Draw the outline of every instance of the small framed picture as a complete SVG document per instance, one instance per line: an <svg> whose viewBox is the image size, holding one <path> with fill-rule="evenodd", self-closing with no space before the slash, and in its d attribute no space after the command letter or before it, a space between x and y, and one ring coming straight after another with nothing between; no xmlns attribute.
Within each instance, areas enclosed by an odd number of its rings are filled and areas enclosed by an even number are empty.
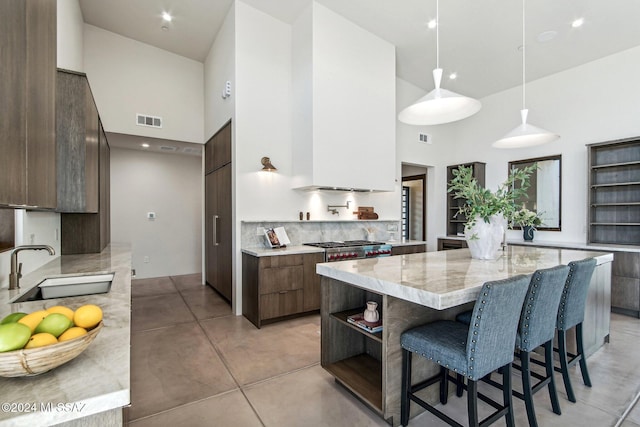
<svg viewBox="0 0 640 427"><path fill-rule="evenodd" d="M275 231L273 228L267 228L269 229L265 229L265 235L267 239L267 241L271 248L277 248L281 247L281 244Z"/></svg>

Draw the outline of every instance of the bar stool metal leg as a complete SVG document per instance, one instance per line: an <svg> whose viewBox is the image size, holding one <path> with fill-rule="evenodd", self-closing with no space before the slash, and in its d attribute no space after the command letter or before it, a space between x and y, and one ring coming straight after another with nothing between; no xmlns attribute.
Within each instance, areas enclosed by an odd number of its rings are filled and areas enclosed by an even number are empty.
<svg viewBox="0 0 640 427"><path fill-rule="evenodd" d="M528 421L530 427L537 427L537 423L533 400L533 392L531 382L530 353L526 351L521 351L520 354L521 368L522 372L523 396L525 403Z"/></svg>
<svg viewBox="0 0 640 427"><path fill-rule="evenodd" d="M458 397L462 397L463 393L464 381L464 376L460 374L457 374L456 379L457 377L456 388L456 396Z"/></svg>
<svg viewBox="0 0 640 427"><path fill-rule="evenodd" d="M469 380L467 384L467 399L468 413L469 427L478 427L479 425L478 419L477 400L477 382L473 380Z"/></svg>
<svg viewBox="0 0 640 427"><path fill-rule="evenodd" d="M579 361L582 376L584 384L589 387L592 387L591 381L589 375L587 368L586 361L586 357L584 352L583 343L582 323L576 324L576 329L577 351L580 358Z"/></svg>
<svg viewBox="0 0 640 427"><path fill-rule="evenodd" d="M551 379L549 381L548 387L550 398L552 405L553 412L559 415L561 415L560 403L557 395L557 391L555 383L554 375L553 356L553 346L551 341L544 343L545 353L545 366L546 376Z"/></svg>
<svg viewBox="0 0 640 427"><path fill-rule="evenodd" d="M412 353L402 348L402 374L401 397L401 426L407 426L410 413L410 400L408 395L411 390L411 367Z"/></svg>
<svg viewBox="0 0 640 427"><path fill-rule="evenodd" d="M502 368L503 380L503 402L504 406L508 407L508 412L506 418L507 427L514 427L515 425L513 408L512 391L512 368L511 363Z"/></svg>
<svg viewBox="0 0 640 427"><path fill-rule="evenodd" d="M567 394L568 400L575 403L576 399L574 394L569 376L569 370L566 346L566 331L562 330L558 330L558 342L559 352L560 366L564 384Z"/></svg>
<svg viewBox="0 0 640 427"><path fill-rule="evenodd" d="M441 367L440 370L440 401L443 405L447 404L448 398L448 371L445 367Z"/></svg>

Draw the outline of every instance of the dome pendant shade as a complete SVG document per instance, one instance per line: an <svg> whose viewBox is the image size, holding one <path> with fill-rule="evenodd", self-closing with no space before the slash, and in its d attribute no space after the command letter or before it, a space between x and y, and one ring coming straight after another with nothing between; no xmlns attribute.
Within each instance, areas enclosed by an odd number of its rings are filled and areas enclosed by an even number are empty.
<svg viewBox="0 0 640 427"><path fill-rule="evenodd" d="M481 108L481 102L475 99L461 95L445 89L441 89L440 86L443 70L438 68L433 70L435 89L430 92L400 112L398 118L401 122L412 125L434 125L448 123L460 120L469 117L478 112Z"/></svg>
<svg viewBox="0 0 640 427"><path fill-rule="evenodd" d="M492 146L498 148L518 148L541 145L555 140L559 138L559 135L553 133L543 129L527 123L528 108L521 110L522 124L512 130L499 140L493 143Z"/></svg>

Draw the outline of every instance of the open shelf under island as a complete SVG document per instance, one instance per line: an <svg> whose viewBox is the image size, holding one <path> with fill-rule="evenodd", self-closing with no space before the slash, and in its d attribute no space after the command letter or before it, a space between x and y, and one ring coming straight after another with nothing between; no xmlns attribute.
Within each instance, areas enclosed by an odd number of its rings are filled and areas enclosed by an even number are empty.
<svg viewBox="0 0 640 427"><path fill-rule="evenodd" d="M596 258L597 266L590 286L584 325L585 348L587 355L591 355L608 340L612 253L562 249L526 247L509 247L498 259L491 261L472 260L467 249L317 264L316 271L321 277L321 364L338 381L394 427L400 423L400 399L401 357L400 336L405 330L440 319L454 319L457 313L471 308L483 283L487 281L507 278L519 274L530 274L538 269L551 267L590 257ZM372 334L346 322L347 316L364 310L367 301L377 301L383 326L382 332ZM421 358L414 358L413 373L415 381L435 374L439 367ZM437 389L427 390L429 399L435 403L437 399ZM412 409L412 417L421 412L416 404Z"/></svg>

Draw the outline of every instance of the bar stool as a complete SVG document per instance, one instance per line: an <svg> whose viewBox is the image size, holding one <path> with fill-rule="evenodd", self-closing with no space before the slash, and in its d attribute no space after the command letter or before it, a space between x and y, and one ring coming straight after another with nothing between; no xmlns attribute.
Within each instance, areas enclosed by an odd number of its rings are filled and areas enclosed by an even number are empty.
<svg viewBox="0 0 640 427"><path fill-rule="evenodd" d="M588 290L596 264L596 260L591 258L568 263L570 270L563 292L557 316L558 346L560 368L555 368L555 370L562 373L563 380L569 401L576 403L575 396L569 376L569 368L579 362L583 381L586 386L592 387L586 363L586 358L584 354L582 321L583 323ZM577 354L567 353L566 344L566 332L575 326Z"/></svg>
<svg viewBox="0 0 640 427"><path fill-rule="evenodd" d="M457 378L449 376L449 369L467 378L467 385L463 386L467 391L468 417L470 426L489 425L505 415L508 427L515 425L512 406L511 367L518 319L530 280L529 276L520 275L508 279L488 282L483 285L472 313L473 322L470 327L454 321L438 321L408 330L401 334L402 358L401 413L401 425L406 426L409 420L411 400L415 402L452 426L462 425L415 395L416 392L436 383L440 384L440 403L447 404L448 381L458 382ZM477 381L491 372L503 367L503 404L494 401L477 391ZM440 365L440 373L415 385L411 385L411 363L413 352ZM477 402L478 397L492 406L497 410L482 421L478 421Z"/></svg>
<svg viewBox="0 0 640 427"><path fill-rule="evenodd" d="M520 360L520 366L513 365L522 371L523 394L513 390L513 395L525 401L528 420L531 427L537 427L533 398L535 393L547 386L554 413L560 415L561 411L554 380L553 342L556 326L556 316L569 271L569 266L558 266L553 268L537 270L532 276L521 312L515 346ZM531 370L531 353L540 346L544 346L545 352L544 363L539 363L545 367L546 375L541 375ZM466 323L470 317L468 312L459 314L456 320ZM483 380L499 388L503 388L501 384L488 377ZM532 386L532 377L536 378L539 382Z"/></svg>

